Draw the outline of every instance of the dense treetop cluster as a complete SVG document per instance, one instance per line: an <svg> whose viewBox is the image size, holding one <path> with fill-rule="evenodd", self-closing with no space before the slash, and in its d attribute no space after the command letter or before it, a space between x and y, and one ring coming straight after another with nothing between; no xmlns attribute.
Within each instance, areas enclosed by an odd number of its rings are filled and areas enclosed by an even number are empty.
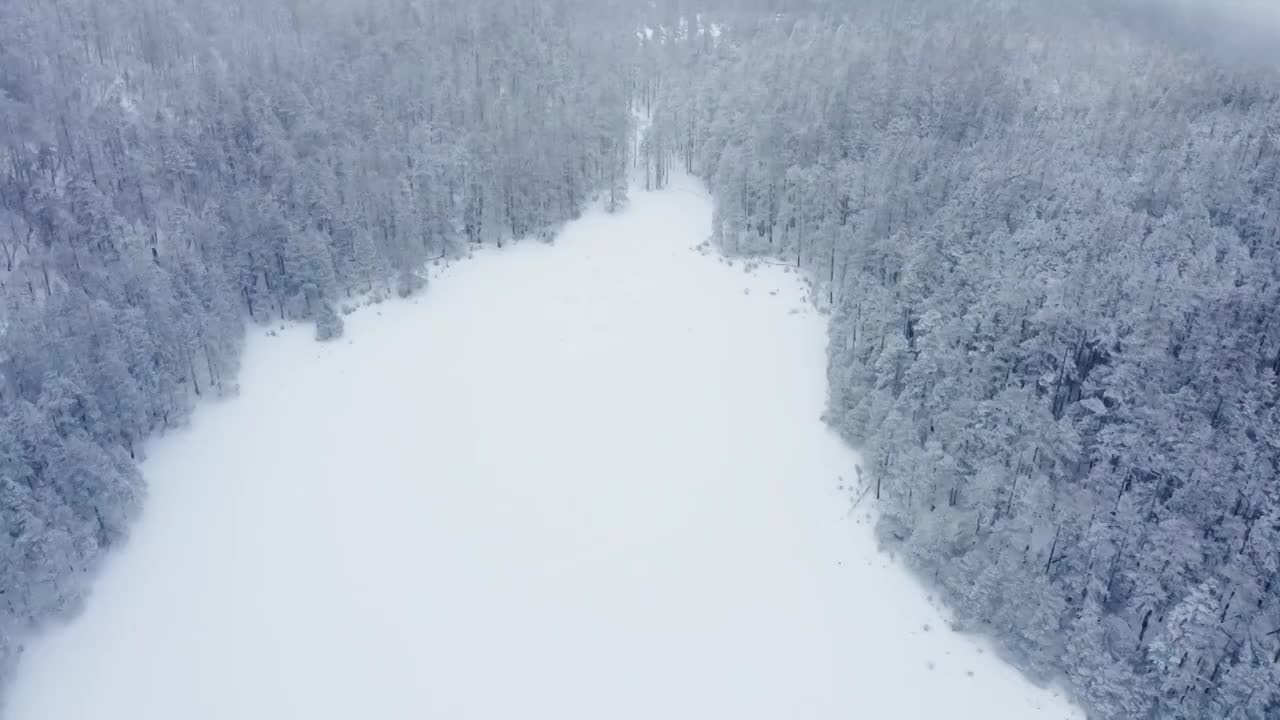
<svg viewBox="0 0 1280 720"><path fill-rule="evenodd" d="M484 0L314 0L18 0L0 4L0 530L0 668L13 660L24 628L74 609L103 550L121 541L145 494L134 461L150 433L182 423L198 396L232 391L245 321L312 320L321 340L341 334L341 301L349 296L415 292L428 260L466 253L468 246L551 232L601 194L611 206L625 202L630 124L632 35L602 31L620 24L594 3Z"/></svg>
<svg viewBox="0 0 1280 720"><path fill-rule="evenodd" d="M0 5L0 668L14 661L29 628L75 609L104 550L122 541L146 493L135 465L150 434L181 424L200 396L232 392L246 322L314 321L320 340L340 336L346 300L417 292L427 263L519 237L546 236L593 202L622 206L633 160L650 188L683 170L705 179L716 199L715 240L725 253L776 258L802 270L831 319L829 420L866 454L866 495L878 500L881 536L942 590L962 626L990 631L1030 673L1061 680L1098 718L1280 718L1280 74L1240 53L1229 57L1142 18L1143 2L720 0L637 3L620 0L16 0ZM648 127L633 154L634 111Z"/></svg>
<svg viewBox="0 0 1280 720"><path fill-rule="evenodd" d="M1096 14L1039 3L867 2L854 9L722 14L715 39L696 28L676 28L650 49L656 121L646 142L707 181L717 201L716 240L725 252L780 258L807 272L819 301L832 309L829 421L866 453L870 494L879 500L881 536L940 586L964 626L994 633L1020 665L1044 677L1065 677L1073 693L1099 718L1280 718L1280 115L1280 78L1273 68L1224 61Z"/></svg>

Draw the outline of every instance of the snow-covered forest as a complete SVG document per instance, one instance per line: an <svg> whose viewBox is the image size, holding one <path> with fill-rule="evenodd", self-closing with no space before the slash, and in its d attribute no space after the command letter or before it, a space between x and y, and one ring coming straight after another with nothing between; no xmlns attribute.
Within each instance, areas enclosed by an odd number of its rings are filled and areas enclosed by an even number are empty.
<svg viewBox="0 0 1280 720"><path fill-rule="evenodd" d="M14 0L0 4L0 328L0 581L0 666L13 658L16 631L76 608L102 552L124 538L146 495L133 462L149 434L182 424L197 398L233 391L245 321L314 320L322 340L342 333L336 302L352 294L413 293L428 259L464 253L469 245L546 232L575 216L601 191L626 192L630 36L600 32L607 7L595 2L236 0Z"/></svg>
<svg viewBox="0 0 1280 720"><path fill-rule="evenodd" d="M1280 77L1274 67L1176 42L1125 16L1057 4L995 3L866 3L855 9L727 14L709 31L677 25L644 58L656 120L647 144L706 180L717 202L716 241L727 254L768 255L808 271L819 302L832 309L829 421L865 453L879 504L882 540L905 550L921 573L941 586L966 627L993 633L1027 670L1047 678L1062 674L1099 718L1280 718L1280 261Z"/></svg>
<svg viewBox="0 0 1280 720"><path fill-rule="evenodd" d="M881 538L942 592L963 627L991 635L1030 674L1064 682L1096 718L1274 718L1280 715L1280 81L1255 17L1231 44L1231 19L1187 10L1193 3L1014 0L661 0L9 0L0 5L0 597L0 669L12 665L31 629L77 612L106 551L122 543L146 501L138 463L148 438L183 424L201 399L234 394L246 324L305 320L321 341L341 336L343 305L422 291L428 263L530 236L547 238L594 203L623 208L633 164L652 188L685 171L705 181L717 206L712 237L726 256L761 256L801 270L831 321L828 422L863 452ZM648 127L633 145L637 115Z"/></svg>

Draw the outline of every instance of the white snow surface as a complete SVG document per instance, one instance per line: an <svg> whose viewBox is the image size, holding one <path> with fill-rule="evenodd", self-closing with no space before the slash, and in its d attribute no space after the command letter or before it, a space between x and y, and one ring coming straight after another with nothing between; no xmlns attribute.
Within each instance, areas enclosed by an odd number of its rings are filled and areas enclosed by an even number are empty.
<svg viewBox="0 0 1280 720"><path fill-rule="evenodd" d="M322 346L307 327L250 337L238 398L203 406L188 429L154 441L144 466L152 497L129 545L109 561L82 616L32 642L9 694L8 720L577 719L812 720L858 718L1023 720L1082 717L1052 690L1036 688L974 639L953 633L920 584L876 548L864 506L849 512L856 457L820 421L825 399L825 319L807 305L800 280L776 266L745 270L696 248L709 234L711 202L695 181L683 180L664 192L635 194L629 211L612 217L596 210L569 226L553 245L526 242L443 268L420 299L364 308L348 318L346 339Z"/></svg>

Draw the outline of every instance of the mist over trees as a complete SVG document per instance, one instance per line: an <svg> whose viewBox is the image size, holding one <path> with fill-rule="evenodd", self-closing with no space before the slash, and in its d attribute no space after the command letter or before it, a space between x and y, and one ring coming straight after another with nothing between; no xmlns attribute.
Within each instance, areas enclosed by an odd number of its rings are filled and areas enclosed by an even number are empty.
<svg viewBox="0 0 1280 720"><path fill-rule="evenodd" d="M341 335L340 305L346 297L416 292L428 260L465 254L470 246L547 233L578 214L603 191L620 207L629 163L632 35L613 6L567 0L362 0L358 2L267 0L12 0L0 6L0 526L0 669L15 660L25 629L75 608L103 551L122 541L146 494L135 463L149 434L181 424L198 398L233 391L245 321L314 320L320 340Z"/></svg>
<svg viewBox="0 0 1280 720"><path fill-rule="evenodd" d="M726 253L776 257L806 271L818 302L832 310L829 421L865 453L882 538L944 591L962 626L994 634L1017 663L1041 677L1065 677L1071 691L1099 718L1280 718L1280 312L1280 81L1273 68L1232 64L1071 7L1040 3L869 3L763 15L730 8L695 25L669 28L646 48L655 120L648 145L707 180L717 201L715 240Z"/></svg>
<svg viewBox="0 0 1280 720"><path fill-rule="evenodd" d="M1194 20L1205 12L1144 0L1116 3L773 0L518 0L11 0L0 7L0 670L15 660L27 629L75 609L103 552L122 541L146 494L136 464L150 435L182 424L198 398L233 392L245 322L313 321L319 340L340 337L345 301L420 291L428 262L530 235L546 237L595 201L622 208L633 159L652 188L683 169L705 179L716 199L715 240L725 253L776 258L806 273L816 302L832 312L829 421L864 452L883 539L943 591L962 626L993 634L1026 670L1065 681L1098 718L1275 718L1280 710L1280 128L1280 76L1247 45L1202 47ZM633 104L651 123L632 158Z"/></svg>
<svg viewBox="0 0 1280 720"><path fill-rule="evenodd" d="M1275 49L1280 33L1280 6L1268 0L1085 0L1109 21L1125 24L1130 31L1147 35L1164 42L1181 43L1199 52L1205 52L1232 62L1244 62L1264 64L1274 67L1280 64Z"/></svg>

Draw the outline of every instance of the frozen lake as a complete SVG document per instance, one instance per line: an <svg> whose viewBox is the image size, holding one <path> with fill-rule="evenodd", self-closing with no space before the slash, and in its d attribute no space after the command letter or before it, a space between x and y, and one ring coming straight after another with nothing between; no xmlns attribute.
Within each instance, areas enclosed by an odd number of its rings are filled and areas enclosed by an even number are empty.
<svg viewBox="0 0 1280 720"><path fill-rule="evenodd" d="M324 720L437 718L674 719L980 718L985 720L1081 717L1053 692L1036 688L970 638L952 634L919 585L877 550L867 520L850 515L847 490L857 459L819 420L825 397L825 319L807 306L798 279L775 266L750 272L695 249L709 233L711 202L692 181L661 193L636 193L624 215L594 213L569 226L553 246L529 241L443 268L420 299L368 307L347 318L347 336L333 345L316 344L309 327L250 338L238 398L200 408L190 429L153 442L144 469L152 496L130 544L109 563L81 618L32 642L9 694L8 720Z"/></svg>

